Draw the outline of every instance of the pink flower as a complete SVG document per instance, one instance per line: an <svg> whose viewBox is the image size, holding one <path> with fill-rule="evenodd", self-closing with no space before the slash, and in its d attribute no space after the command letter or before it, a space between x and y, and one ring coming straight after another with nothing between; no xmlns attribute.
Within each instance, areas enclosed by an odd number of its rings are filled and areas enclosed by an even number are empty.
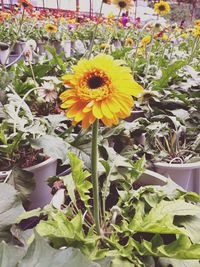
<svg viewBox="0 0 200 267"><path fill-rule="evenodd" d="M47 102L54 102L57 98L58 94L56 90L55 85L51 81L49 82L45 82L41 85L43 86L38 90L38 93L39 97L45 98L43 99Z"/></svg>

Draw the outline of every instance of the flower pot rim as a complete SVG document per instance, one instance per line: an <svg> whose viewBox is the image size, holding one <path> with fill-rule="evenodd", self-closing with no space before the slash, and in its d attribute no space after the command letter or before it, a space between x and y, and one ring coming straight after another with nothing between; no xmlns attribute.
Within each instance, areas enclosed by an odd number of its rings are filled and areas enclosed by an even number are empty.
<svg viewBox="0 0 200 267"><path fill-rule="evenodd" d="M56 161L58 160L55 158L50 157L50 158L47 159L42 162L32 166L25 168L23 168L23 170L30 171L32 171L36 169L36 168L38 169L55 162ZM10 170L8 171L0 171L0 178L3 178L4 176L7 177L8 173L9 175Z"/></svg>
<svg viewBox="0 0 200 267"><path fill-rule="evenodd" d="M35 170L37 168L38 169L44 167L46 165L50 165L50 164L55 162L56 161L58 160L55 158L49 157L51 158L49 158L46 160L42 162L32 166L25 168L24 169L24 170L31 171Z"/></svg>
<svg viewBox="0 0 200 267"><path fill-rule="evenodd" d="M190 163L177 164L162 162L156 162L154 165L157 167L165 168L178 169L186 170L189 169L196 169L200 168L200 161L196 162Z"/></svg>

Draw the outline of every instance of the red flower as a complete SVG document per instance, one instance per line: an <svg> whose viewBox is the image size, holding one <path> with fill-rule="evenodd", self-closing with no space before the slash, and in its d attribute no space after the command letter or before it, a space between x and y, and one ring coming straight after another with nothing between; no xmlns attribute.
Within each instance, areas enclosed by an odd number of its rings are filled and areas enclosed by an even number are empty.
<svg viewBox="0 0 200 267"><path fill-rule="evenodd" d="M27 0L18 0L19 5L24 6L22 7L32 9L33 7L33 5L31 4L32 3Z"/></svg>

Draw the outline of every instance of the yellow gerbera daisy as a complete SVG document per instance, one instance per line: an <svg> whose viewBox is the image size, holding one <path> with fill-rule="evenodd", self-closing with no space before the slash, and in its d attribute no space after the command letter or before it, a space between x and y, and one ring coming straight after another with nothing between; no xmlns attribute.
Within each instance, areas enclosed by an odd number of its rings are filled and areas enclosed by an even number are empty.
<svg viewBox="0 0 200 267"><path fill-rule="evenodd" d="M184 33L180 36L185 39L189 38L189 34L188 33Z"/></svg>
<svg viewBox="0 0 200 267"><path fill-rule="evenodd" d="M170 40L168 35L164 33L162 37L162 39L165 43L166 42Z"/></svg>
<svg viewBox="0 0 200 267"><path fill-rule="evenodd" d="M154 7L154 11L158 14L160 15L167 14L169 13L171 8L170 7L170 6L167 2L163 1L159 1L161 2L155 3Z"/></svg>
<svg viewBox="0 0 200 267"><path fill-rule="evenodd" d="M141 43L141 45L146 47L148 43L149 44L151 41L152 37L150 35L146 35L146 36L142 38Z"/></svg>
<svg viewBox="0 0 200 267"><path fill-rule="evenodd" d="M56 26L50 23L49 23L47 24L46 24L44 28L46 32L52 33L56 33L58 29Z"/></svg>
<svg viewBox="0 0 200 267"><path fill-rule="evenodd" d="M131 38L127 38L125 41L125 46L133 47L134 43L133 39Z"/></svg>
<svg viewBox="0 0 200 267"><path fill-rule="evenodd" d="M200 37L200 26L195 26L193 32L194 36L196 37Z"/></svg>
<svg viewBox="0 0 200 267"><path fill-rule="evenodd" d="M116 5L118 8L123 9L129 10L133 5L133 0L112 0L112 3Z"/></svg>
<svg viewBox="0 0 200 267"><path fill-rule="evenodd" d="M104 50L105 48L105 50L110 48L110 45L106 43L102 43L100 46L100 49Z"/></svg>
<svg viewBox="0 0 200 267"><path fill-rule="evenodd" d="M105 54L101 54L89 60L85 59L81 59L76 66L73 66L73 74L68 74L63 77L64 83L70 87L70 89L66 90L59 96L63 103L60 107L67 110L66 115L69 118L73 118L73 123L76 124L82 121L82 127L86 128L97 119L100 119L107 126L115 125L119 123L119 118L125 118L129 116L134 103L132 96L138 97L143 90L143 88L133 79L130 68L121 66L121 61L112 59L113 57Z"/></svg>
<svg viewBox="0 0 200 267"><path fill-rule="evenodd" d="M10 19L11 18L11 14L7 12L0 12L0 18L5 19Z"/></svg>
<svg viewBox="0 0 200 267"><path fill-rule="evenodd" d="M200 26L200 19L196 20L195 19L194 23L196 26Z"/></svg>

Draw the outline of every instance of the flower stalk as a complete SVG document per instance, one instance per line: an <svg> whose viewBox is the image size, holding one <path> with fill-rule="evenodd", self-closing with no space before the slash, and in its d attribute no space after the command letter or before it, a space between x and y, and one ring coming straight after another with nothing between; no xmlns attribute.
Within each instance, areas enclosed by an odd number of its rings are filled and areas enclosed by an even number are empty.
<svg viewBox="0 0 200 267"><path fill-rule="evenodd" d="M93 123L92 138L92 157L91 161L92 165L92 174L93 192L93 202L94 214L94 218L97 234L99 235L101 234L100 225L100 205L99 192L98 173L97 167L98 165L98 135L99 121L98 119Z"/></svg>

